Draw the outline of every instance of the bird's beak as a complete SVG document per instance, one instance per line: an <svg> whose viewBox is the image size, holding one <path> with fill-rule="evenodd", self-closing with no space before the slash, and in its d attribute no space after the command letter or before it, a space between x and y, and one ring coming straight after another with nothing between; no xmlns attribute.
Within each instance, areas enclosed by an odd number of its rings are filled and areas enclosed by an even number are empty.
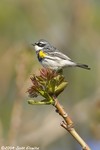
<svg viewBox="0 0 100 150"><path fill-rule="evenodd" d="M31 45L35 46L35 42L34 44Z"/></svg>

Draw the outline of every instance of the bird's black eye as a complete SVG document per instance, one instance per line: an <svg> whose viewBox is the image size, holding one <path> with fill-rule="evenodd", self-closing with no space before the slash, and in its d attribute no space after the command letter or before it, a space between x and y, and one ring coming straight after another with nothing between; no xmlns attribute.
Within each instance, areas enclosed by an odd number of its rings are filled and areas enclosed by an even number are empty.
<svg viewBox="0 0 100 150"><path fill-rule="evenodd" d="M40 47L44 47L46 45L43 43L38 43L36 44Z"/></svg>

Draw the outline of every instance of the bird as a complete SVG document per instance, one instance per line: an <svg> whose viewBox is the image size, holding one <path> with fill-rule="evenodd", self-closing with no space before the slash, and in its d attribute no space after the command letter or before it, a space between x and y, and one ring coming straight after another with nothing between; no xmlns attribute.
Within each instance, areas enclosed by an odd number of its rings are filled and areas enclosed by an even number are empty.
<svg viewBox="0 0 100 150"><path fill-rule="evenodd" d="M78 67L89 70L92 69L87 66L89 65L78 63L73 61L66 55L50 44L47 40L41 39L36 42L31 45L33 45L37 55L38 60L44 68L46 68L57 71L60 70L61 70L66 67Z"/></svg>

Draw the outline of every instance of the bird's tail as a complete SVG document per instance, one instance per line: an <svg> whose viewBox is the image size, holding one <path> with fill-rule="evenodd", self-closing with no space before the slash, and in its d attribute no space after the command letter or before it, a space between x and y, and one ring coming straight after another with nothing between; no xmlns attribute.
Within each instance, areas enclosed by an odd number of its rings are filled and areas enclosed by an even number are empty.
<svg viewBox="0 0 100 150"><path fill-rule="evenodd" d="M82 68L89 70L92 69L87 66L89 65L84 64L77 63L76 66Z"/></svg>

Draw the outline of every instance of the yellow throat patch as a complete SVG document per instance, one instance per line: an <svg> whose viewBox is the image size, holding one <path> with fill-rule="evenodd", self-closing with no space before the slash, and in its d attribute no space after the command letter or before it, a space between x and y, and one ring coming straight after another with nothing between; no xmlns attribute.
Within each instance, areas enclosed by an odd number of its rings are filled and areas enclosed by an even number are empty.
<svg viewBox="0 0 100 150"><path fill-rule="evenodd" d="M40 58L44 58L46 55L46 53L41 50L40 50L38 54Z"/></svg>

